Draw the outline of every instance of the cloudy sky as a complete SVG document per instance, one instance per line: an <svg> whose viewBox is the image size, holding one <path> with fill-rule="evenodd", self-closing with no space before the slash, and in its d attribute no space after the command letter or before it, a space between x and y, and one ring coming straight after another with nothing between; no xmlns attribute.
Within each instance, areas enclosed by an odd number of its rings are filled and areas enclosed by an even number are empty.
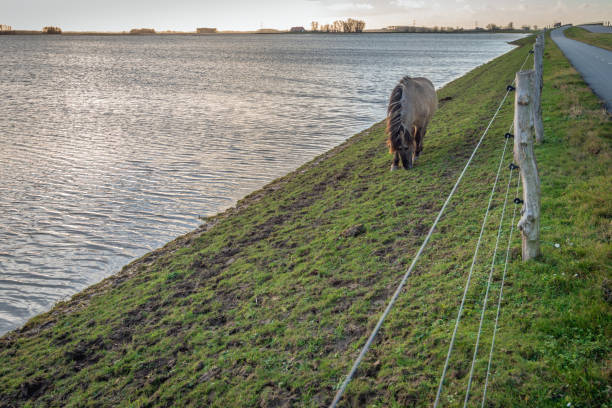
<svg viewBox="0 0 612 408"><path fill-rule="evenodd" d="M471 28L477 21L479 26L485 26L489 23L504 25L511 21L517 26L525 24L542 26L556 21L578 23L593 21L612 20L612 0L502 0L491 1L475 0L0 0L0 24L12 25L16 29L38 29L47 25L56 25L68 30L122 31L137 27L152 27L158 30L170 30L193 31L195 27L216 27L222 30L253 30L261 27L285 29L291 26L309 26L312 20L327 23L339 18L354 17L365 20L368 28L379 28L391 25L460 26Z"/></svg>

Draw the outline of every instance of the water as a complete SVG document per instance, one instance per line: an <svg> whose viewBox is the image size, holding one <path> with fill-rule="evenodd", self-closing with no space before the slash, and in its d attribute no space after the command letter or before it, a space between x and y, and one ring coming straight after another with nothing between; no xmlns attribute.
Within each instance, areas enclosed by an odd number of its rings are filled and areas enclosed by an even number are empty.
<svg viewBox="0 0 612 408"><path fill-rule="evenodd" d="M0 334L23 324L31 316L49 309L54 303L110 275L135 258L200 225L199 216L211 215L230 206L240 197L300 165L384 117L388 94L402 75L427 76L438 87L512 48L506 43L521 36L504 34L426 35L404 34L364 34L360 35L261 35L124 37L0 36Z"/></svg>

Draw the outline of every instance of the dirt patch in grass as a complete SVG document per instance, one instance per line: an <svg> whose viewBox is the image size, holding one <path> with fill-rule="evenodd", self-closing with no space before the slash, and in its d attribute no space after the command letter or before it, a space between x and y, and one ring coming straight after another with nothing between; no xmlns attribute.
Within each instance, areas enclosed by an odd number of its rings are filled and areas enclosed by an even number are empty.
<svg viewBox="0 0 612 408"><path fill-rule="evenodd" d="M82 340L78 342L76 346L68 350L65 355L67 361L73 363L73 369L78 372L90 364L95 364L102 356L102 352L105 346L104 340L102 337L98 337L93 340Z"/></svg>
<svg viewBox="0 0 612 408"><path fill-rule="evenodd" d="M41 377L37 377L30 380L24 382L20 385L19 390L18 398L24 400L35 399L39 397L49 390L52 386L52 382L48 380Z"/></svg>

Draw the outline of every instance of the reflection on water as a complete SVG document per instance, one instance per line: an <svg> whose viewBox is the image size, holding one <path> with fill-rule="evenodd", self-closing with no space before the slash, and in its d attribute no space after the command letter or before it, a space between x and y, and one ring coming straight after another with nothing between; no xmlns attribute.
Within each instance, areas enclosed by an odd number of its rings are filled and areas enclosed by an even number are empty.
<svg viewBox="0 0 612 408"><path fill-rule="evenodd" d="M198 216L211 215L231 205L241 197L335 145L352 134L383 118L389 91L403 74L429 76L437 87L511 48L507 43L518 35L365 35L352 36L330 35L119 37L0 36L0 274L0 334L16 327L33 315L49 308L54 302L104 278L129 261L198 226Z"/></svg>

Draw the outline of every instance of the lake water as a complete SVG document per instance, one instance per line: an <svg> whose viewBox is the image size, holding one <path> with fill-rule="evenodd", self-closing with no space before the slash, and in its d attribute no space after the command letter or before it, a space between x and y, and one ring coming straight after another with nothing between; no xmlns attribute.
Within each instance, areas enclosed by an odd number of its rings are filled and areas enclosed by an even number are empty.
<svg viewBox="0 0 612 408"><path fill-rule="evenodd" d="M437 88L512 48L508 43L521 35L490 34L364 34L360 35L267 35L101 37L83 36L0 36L0 334L23 324L30 317L49 308L57 302L119 270L124 264L200 225L199 216L211 215L232 205L239 198L345 140L349 136L384 118L388 94L402 75L429 77Z"/></svg>

